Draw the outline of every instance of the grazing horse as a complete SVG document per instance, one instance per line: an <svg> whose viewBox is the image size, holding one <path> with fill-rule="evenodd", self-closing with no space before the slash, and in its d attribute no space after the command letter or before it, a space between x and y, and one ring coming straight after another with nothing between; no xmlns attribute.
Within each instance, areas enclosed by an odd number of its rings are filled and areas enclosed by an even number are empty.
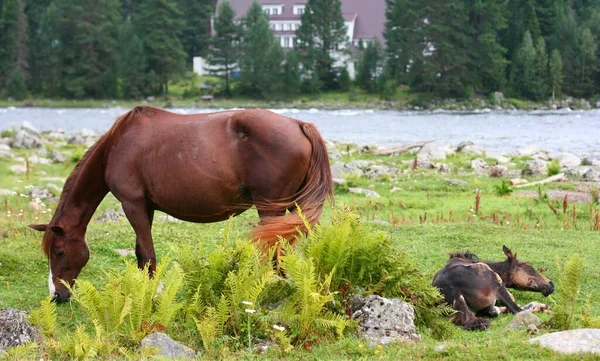
<svg viewBox="0 0 600 361"><path fill-rule="evenodd" d="M507 287L519 290L540 292L546 297L554 291L554 286L550 280L536 271L531 265L525 262L518 261L516 255L504 245L503 250L507 257L504 262L481 261L473 253L456 253L452 254L444 267L434 276L433 285L439 289L444 298L445 302L458 312L453 317L453 323L468 330L480 330L488 328L490 321L476 316L497 317L501 310L496 305L497 300L502 302L513 315L523 310L514 300L513 296L508 292Z"/></svg>
<svg viewBox="0 0 600 361"><path fill-rule="evenodd" d="M274 245L280 236L293 241L298 231L307 231L296 209L297 204L311 225L319 221L326 198L332 197L332 180L326 146L317 129L311 124L259 109L183 115L152 107L138 106L118 118L113 125L86 153L67 179L56 210L49 224L29 225L33 229L44 232L42 247L49 261L49 288L56 301L64 303L71 295L60 279L72 284L90 257L85 237L88 222L103 199L109 191L121 202L126 216L136 234L136 256L140 269L149 263L150 272L155 271L156 259L151 232L154 211L159 210L185 221L204 223L222 221L239 214L255 205L261 221L253 231L252 238L265 248Z"/></svg>

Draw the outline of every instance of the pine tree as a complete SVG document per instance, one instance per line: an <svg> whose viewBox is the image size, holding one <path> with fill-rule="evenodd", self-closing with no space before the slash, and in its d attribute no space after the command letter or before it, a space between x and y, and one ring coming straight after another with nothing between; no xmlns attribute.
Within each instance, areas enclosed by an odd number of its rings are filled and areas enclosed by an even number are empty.
<svg viewBox="0 0 600 361"><path fill-rule="evenodd" d="M462 0L449 0L447 1L435 1L430 5L432 10L427 16L428 21L424 29L425 37L427 42L426 53L421 62L415 62L415 66L410 70L419 72L419 77L413 79L412 85L421 91L435 93L442 97L469 97L472 93L472 75L469 68L470 62L467 52L470 46L468 32L468 20Z"/></svg>
<svg viewBox="0 0 600 361"><path fill-rule="evenodd" d="M336 79L338 71L335 66L334 56L343 56L344 51L347 47L346 27L342 16L340 0L308 0L301 18L301 26L296 30L297 48L300 55L304 70L309 77L313 78L311 82L313 90L320 91L322 87L327 90L337 88Z"/></svg>
<svg viewBox="0 0 600 361"><path fill-rule="evenodd" d="M541 77L540 67L543 62L543 56L539 56L535 46L533 45L533 41L529 31L526 31L523 40L523 44L516 54L511 75L511 83L516 94L527 99L536 100L541 100L544 94L543 87L545 79ZM539 50L543 46L538 46Z"/></svg>
<svg viewBox="0 0 600 361"><path fill-rule="evenodd" d="M19 68L15 68L11 73L7 81L7 95L17 100L23 100L27 95L27 87L25 82L25 78L23 74Z"/></svg>
<svg viewBox="0 0 600 361"><path fill-rule="evenodd" d="M134 27L128 18L123 25L121 25L119 33L119 58L118 73L121 80L121 89L123 97L129 99L140 99L144 94L146 81L145 72L147 65L143 44L140 38L135 34Z"/></svg>
<svg viewBox="0 0 600 361"><path fill-rule="evenodd" d="M560 53L556 48L552 52L549 62L549 79L550 87L552 91L552 99L555 99L555 95L560 94L563 80L562 69L563 68L562 59Z"/></svg>
<svg viewBox="0 0 600 361"><path fill-rule="evenodd" d="M184 25L180 36L180 40L188 56L188 63L191 63L193 57L203 55L207 49L210 41L210 20L214 10L216 0L179 0L177 5L183 15Z"/></svg>
<svg viewBox="0 0 600 361"><path fill-rule="evenodd" d="M485 1L478 0L474 2L467 2L469 19L470 35L472 43L468 51L469 52L474 73L473 80L474 88L486 94L489 94L502 88L505 81L506 59L505 60L506 49L500 44L498 35L506 26L505 11L506 2L493 0Z"/></svg>
<svg viewBox="0 0 600 361"><path fill-rule="evenodd" d="M61 82L61 57L62 57L59 24L61 15L55 4L53 2L45 8L39 20L39 24L33 33L36 35L31 39L30 54L30 65L31 73L37 75L30 78L32 92L47 96L60 94Z"/></svg>
<svg viewBox="0 0 600 361"><path fill-rule="evenodd" d="M241 50L241 55L239 64L240 72L240 86L243 93L252 97L263 98L267 95L271 94L277 87L279 81L280 69L282 63L284 59L284 54L279 41L275 37L269 26L269 21L267 15L263 12L262 7L258 2L253 2L246 15L243 21L243 32Z"/></svg>
<svg viewBox="0 0 600 361"><path fill-rule="evenodd" d="M238 49L237 44L239 37L238 29L234 21L235 13L229 1L224 1L219 7L217 16L214 20L214 30L215 34L212 39L207 60L210 67L209 72L218 76L225 80L225 85L224 94L227 98L231 96L230 82L232 73L235 69L238 58Z"/></svg>
<svg viewBox="0 0 600 361"><path fill-rule="evenodd" d="M589 28L583 30L581 37L582 45L582 52L581 56L582 60L581 75L581 82L579 88L581 89L581 93L586 96L593 94L594 90L594 84L593 82L597 74L597 65L598 61L596 56L597 52L597 46L596 41Z"/></svg>
<svg viewBox="0 0 600 361"><path fill-rule="evenodd" d="M2 15L0 19L0 33L2 36L0 39L0 79L4 79L7 81L9 77L12 78L15 70L18 70L23 77L27 78L28 74L28 39L27 20L24 11L24 0L4 0L2 10Z"/></svg>
<svg viewBox="0 0 600 361"><path fill-rule="evenodd" d="M169 94L168 81L184 74L185 70L185 61L187 57L179 38L185 23L181 19L182 13L178 10L174 0L147 0L139 6L139 16L133 19L144 45L147 64L147 71L154 72L156 83L149 86L161 94Z"/></svg>
<svg viewBox="0 0 600 361"><path fill-rule="evenodd" d="M409 83L409 75L410 64L414 62L419 62L423 55L425 49L424 36L423 30L425 26L425 7L419 2L408 0L386 0L386 21L383 35L386 41L386 77L389 79L394 79L404 83Z"/></svg>
<svg viewBox="0 0 600 361"><path fill-rule="evenodd" d="M300 92L301 88L301 68L299 60L296 51L292 49L285 55L285 60L282 68L282 72L280 76L281 82L281 93L290 96L296 95Z"/></svg>
<svg viewBox="0 0 600 361"><path fill-rule="evenodd" d="M374 93L379 90L378 83L382 66L381 47L377 39L374 39L368 43L366 48L362 48L362 54L357 67L356 80L357 85L368 92Z"/></svg>
<svg viewBox="0 0 600 361"><path fill-rule="evenodd" d="M564 93L574 96L579 96L583 95L580 88L581 82L583 60L581 55L583 54L581 33L573 14L568 12L565 12L560 15L559 20L558 30L550 40L551 44L550 49L559 49L561 53L563 66L563 84L562 88Z"/></svg>
<svg viewBox="0 0 600 361"><path fill-rule="evenodd" d="M536 70L534 87L535 88L531 89L533 96L536 100L540 100L544 99L547 95L548 73L548 56L546 48L546 44L544 38L540 37L536 45L536 62L535 66Z"/></svg>

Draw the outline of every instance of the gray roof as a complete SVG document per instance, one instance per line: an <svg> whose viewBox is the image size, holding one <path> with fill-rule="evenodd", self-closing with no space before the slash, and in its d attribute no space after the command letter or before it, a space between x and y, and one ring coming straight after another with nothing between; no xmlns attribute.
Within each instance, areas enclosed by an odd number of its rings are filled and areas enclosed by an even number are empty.
<svg viewBox="0 0 600 361"><path fill-rule="evenodd" d="M383 45L383 31L386 20L385 15L385 0L341 0L343 17L347 21L351 20L356 15L356 20L354 34L354 39L371 39L377 37ZM293 5L299 5L306 4L307 0L255 0L262 5L283 5L283 13L279 15L271 15L270 20L299 20L301 16L293 14ZM236 14L236 20L244 16L254 0L229 0ZM217 8L224 0L217 0Z"/></svg>

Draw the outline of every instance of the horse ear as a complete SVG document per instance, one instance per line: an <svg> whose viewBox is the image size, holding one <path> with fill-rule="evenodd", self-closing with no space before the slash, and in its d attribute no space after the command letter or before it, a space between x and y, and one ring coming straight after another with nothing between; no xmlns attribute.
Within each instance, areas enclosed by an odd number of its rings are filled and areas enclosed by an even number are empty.
<svg viewBox="0 0 600 361"><path fill-rule="evenodd" d="M54 226L50 227L51 231L57 235L64 235L64 231L62 227L58 226Z"/></svg>
<svg viewBox="0 0 600 361"><path fill-rule="evenodd" d="M507 247L504 244L503 246L503 250L506 256L510 259L516 259L516 254L513 254L511 250Z"/></svg>
<svg viewBox="0 0 600 361"><path fill-rule="evenodd" d="M27 227L34 229L34 230L43 232L46 231L48 225L46 224L31 224Z"/></svg>

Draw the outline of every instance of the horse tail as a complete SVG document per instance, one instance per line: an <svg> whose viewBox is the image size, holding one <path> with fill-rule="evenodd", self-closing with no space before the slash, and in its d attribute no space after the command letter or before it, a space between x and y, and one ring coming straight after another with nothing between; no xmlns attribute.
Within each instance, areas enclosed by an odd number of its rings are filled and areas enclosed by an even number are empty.
<svg viewBox="0 0 600 361"><path fill-rule="evenodd" d="M294 245L298 232L307 233L307 228L303 220L298 213L296 205L299 207L308 224L312 227L321 217L325 201L333 198L333 182L326 145L320 134L313 124L298 121L300 128L311 144L311 153L308 170L303 184L298 192L291 197L284 208L290 210L289 214L283 216L265 217L261 220L261 224L255 227L252 232L252 239L265 249L275 246L280 236ZM280 204L277 200L274 204Z"/></svg>
<svg viewBox="0 0 600 361"><path fill-rule="evenodd" d="M464 298L463 294L458 294L454 299L453 306L451 307L457 311L457 313L453 315L453 323L467 330L473 331L478 330L484 330L490 325L490 321L482 318L478 318L468 307Z"/></svg>

